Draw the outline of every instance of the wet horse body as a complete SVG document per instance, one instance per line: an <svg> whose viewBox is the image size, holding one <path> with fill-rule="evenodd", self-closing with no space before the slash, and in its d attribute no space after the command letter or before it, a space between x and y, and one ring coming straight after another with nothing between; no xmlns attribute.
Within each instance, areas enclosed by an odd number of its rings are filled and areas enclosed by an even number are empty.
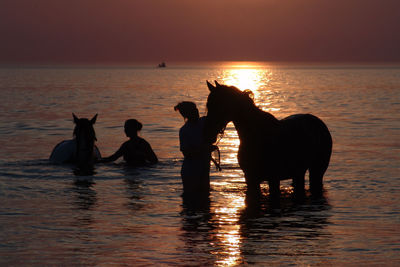
<svg viewBox="0 0 400 267"><path fill-rule="evenodd" d="M232 121L238 133L240 140L238 155L238 162L245 175L248 191L252 195L260 193L260 183L268 180L271 196L277 196L280 192L280 181L286 179L292 179L296 195L304 194L304 179L306 171L309 170L310 189L313 194L318 195L322 194L322 181L324 173L328 167L332 150L332 138L326 125L316 116L309 114L296 114L280 120L276 119L272 114L263 111L257 107L249 96L248 90L243 92L236 88L221 85L216 82L216 87L208 83L210 91L207 103L208 115L208 123L205 133L211 141L215 141L216 136L219 131L223 130L227 123Z"/></svg>
<svg viewBox="0 0 400 267"><path fill-rule="evenodd" d="M101 155L95 143L96 139L96 135L93 126L95 124L97 117L97 113L90 121L86 118L80 118L80 119L73 114L75 126L73 133L74 139L70 140L65 140L56 145L51 154L49 160L53 163L60 164L65 163L69 163L76 164L77 169L84 172L92 170L94 165L95 161L100 159Z"/></svg>

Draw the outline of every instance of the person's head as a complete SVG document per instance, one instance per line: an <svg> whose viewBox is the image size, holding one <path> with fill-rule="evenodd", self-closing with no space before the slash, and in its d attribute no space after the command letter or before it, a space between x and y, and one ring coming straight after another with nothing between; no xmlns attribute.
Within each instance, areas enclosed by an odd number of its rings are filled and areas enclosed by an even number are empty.
<svg viewBox="0 0 400 267"><path fill-rule="evenodd" d="M141 130L142 128L142 124L138 121L135 119L129 119L125 121L125 125L124 126L125 132L127 137L133 137L137 136L137 132Z"/></svg>
<svg viewBox="0 0 400 267"><path fill-rule="evenodd" d="M178 110L182 116L186 119L190 121L193 120L197 120L199 117L199 112L194 102L186 101L185 101L178 103L174 108L175 111Z"/></svg>

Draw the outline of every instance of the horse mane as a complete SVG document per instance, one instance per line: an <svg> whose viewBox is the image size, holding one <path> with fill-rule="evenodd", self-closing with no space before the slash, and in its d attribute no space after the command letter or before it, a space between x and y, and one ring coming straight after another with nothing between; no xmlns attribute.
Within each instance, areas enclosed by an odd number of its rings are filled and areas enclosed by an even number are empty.
<svg viewBox="0 0 400 267"><path fill-rule="evenodd" d="M89 138L94 140L97 141L96 134L94 128L92 124L89 120L85 118L80 118L76 123L75 127L73 131L73 137L76 137L77 135L77 133L80 127L85 127L88 132L88 134L87 132Z"/></svg>
<svg viewBox="0 0 400 267"><path fill-rule="evenodd" d="M254 94L250 89L246 89L243 91L234 86L231 86L217 84L218 90L222 90L227 93L231 95L246 107L250 110L259 114L268 119L275 124L279 124L279 120L274 116L271 113L264 111L255 104L254 99Z"/></svg>

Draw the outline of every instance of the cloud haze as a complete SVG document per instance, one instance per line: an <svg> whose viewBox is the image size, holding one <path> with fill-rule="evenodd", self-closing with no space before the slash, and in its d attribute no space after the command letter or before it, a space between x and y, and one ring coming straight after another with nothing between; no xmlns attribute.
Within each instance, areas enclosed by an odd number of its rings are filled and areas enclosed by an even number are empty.
<svg viewBox="0 0 400 267"><path fill-rule="evenodd" d="M249 60L282 61L342 61L358 62L362 61L389 62L400 62L400 35L398 31L400 27L400 1L394 0L216 0L189 1L181 0L11 0L1 0L0 5L0 63L128 63L140 61L146 61Z"/></svg>

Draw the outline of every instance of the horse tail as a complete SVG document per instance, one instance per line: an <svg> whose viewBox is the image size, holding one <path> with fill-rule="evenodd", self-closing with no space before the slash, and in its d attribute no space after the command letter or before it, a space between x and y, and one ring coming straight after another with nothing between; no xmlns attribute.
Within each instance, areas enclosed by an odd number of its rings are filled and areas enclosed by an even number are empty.
<svg viewBox="0 0 400 267"><path fill-rule="evenodd" d="M317 136L318 136L317 141L317 146L321 153L325 153L327 162L329 164L330 157L332 152L332 146L333 144L332 137L328 128L326 124L320 119L316 117L314 117L318 120L319 130Z"/></svg>
<svg viewBox="0 0 400 267"><path fill-rule="evenodd" d="M325 173L329 165L332 152L332 143L333 145L332 137L328 128L326 124L322 120L312 115L312 124L311 128L313 132L313 152L311 156L311 160L309 168L310 176L310 187L312 192L316 193L320 193L322 190L322 180Z"/></svg>

